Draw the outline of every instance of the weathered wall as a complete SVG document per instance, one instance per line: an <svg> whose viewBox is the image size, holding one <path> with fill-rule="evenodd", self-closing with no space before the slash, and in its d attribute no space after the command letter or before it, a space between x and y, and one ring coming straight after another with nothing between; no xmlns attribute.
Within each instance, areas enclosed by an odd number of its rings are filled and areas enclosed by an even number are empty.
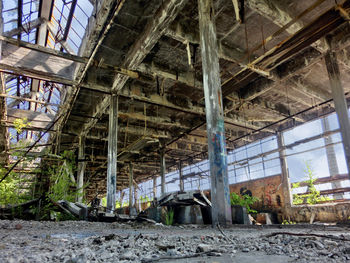
<svg viewBox="0 0 350 263"><path fill-rule="evenodd" d="M262 200L253 207L260 210L269 209L275 210L284 206L284 200L282 190L282 184L281 175L276 175L254 180L244 182L230 185L230 193L234 192L241 195L246 193L259 198Z"/></svg>
<svg viewBox="0 0 350 263"><path fill-rule="evenodd" d="M312 214L316 214L313 221L324 222L338 222L347 221L350 216L350 202L346 202L342 203L333 203L313 205L305 205L293 206L289 212L281 215L280 216L281 219L285 219L296 222L305 222L309 223L311 218Z"/></svg>

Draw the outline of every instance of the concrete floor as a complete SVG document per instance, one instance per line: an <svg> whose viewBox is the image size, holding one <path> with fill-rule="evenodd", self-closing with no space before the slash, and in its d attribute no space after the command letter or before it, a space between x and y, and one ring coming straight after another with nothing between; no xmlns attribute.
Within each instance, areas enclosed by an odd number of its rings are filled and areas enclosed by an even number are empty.
<svg viewBox="0 0 350 263"><path fill-rule="evenodd" d="M155 225L147 223L97 223L82 221L50 222L0 220L0 262L92 262L180 262L203 263L226 262L252 263L257 262L265 263L300 262L350 262L350 241L342 241L329 238L284 236L268 237L265 236L275 232L303 233L327 235L332 237L350 240L350 234L347 227L327 226L305 226L301 225L260 227L254 226L249 227L235 226L223 230L224 235L220 231L207 226L188 225L174 226ZM200 245L208 246L209 251L200 253L198 251Z"/></svg>

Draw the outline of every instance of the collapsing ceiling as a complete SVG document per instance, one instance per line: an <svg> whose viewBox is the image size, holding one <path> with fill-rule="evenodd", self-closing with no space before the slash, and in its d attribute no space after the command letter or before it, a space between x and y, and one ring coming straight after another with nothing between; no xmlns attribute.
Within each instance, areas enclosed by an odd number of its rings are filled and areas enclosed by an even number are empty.
<svg viewBox="0 0 350 263"><path fill-rule="evenodd" d="M204 94L202 84L202 65L199 42L197 2L192 0L142 1L105 1L92 1L90 22L82 22L86 29L84 36L77 29L80 41L71 33L74 28L74 4L79 11L79 1L72 1L67 4L67 11L61 6L57 8L48 1L40 1L38 6L41 11L31 19L37 23L28 31L37 30L35 40L20 37L25 43L11 40L15 35L3 34L0 68L6 78L6 90L12 85L22 86L25 81L27 88L15 94L8 92L13 101L7 101L6 123L11 126L11 116L26 116L32 120L32 129L41 132L50 128L50 140L57 151L78 148L79 137L85 138L86 179L89 183L87 191L90 197L104 192L107 166L108 130L108 109L112 92L118 96L118 168L117 183L119 190L128 186L128 163L134 163L134 181L139 182L159 175L159 148L165 147L166 166L170 169L176 168L179 162L190 164L207 158L207 141L205 119ZM345 91L349 92L348 80L349 62L347 54L350 30L347 20L350 0L335 7L334 1L322 0L309 2L305 1L246 0L241 11L242 24L236 19L234 6L230 0L214 0L222 86L225 120L225 129L228 150L332 112L333 108L327 73L323 58L328 48L326 37L337 52ZM38 103L39 97L29 97L41 90L53 98L56 90L60 91L60 97L56 100L45 97ZM21 101L18 97L26 97L22 108L15 104ZM40 118L34 119L33 112L40 112ZM41 32L46 32L44 40L40 39ZM42 84L33 85L34 81Z"/></svg>

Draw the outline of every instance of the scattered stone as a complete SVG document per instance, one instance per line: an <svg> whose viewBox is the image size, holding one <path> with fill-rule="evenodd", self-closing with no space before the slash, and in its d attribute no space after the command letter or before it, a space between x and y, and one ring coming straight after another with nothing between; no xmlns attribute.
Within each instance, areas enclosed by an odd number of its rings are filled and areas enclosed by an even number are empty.
<svg viewBox="0 0 350 263"><path fill-rule="evenodd" d="M136 258L136 257L132 250L128 250L130 251L127 251L120 256L120 259L125 260L132 260Z"/></svg>
<svg viewBox="0 0 350 263"><path fill-rule="evenodd" d="M343 251L345 254L350 254L350 247L345 247Z"/></svg>
<svg viewBox="0 0 350 263"><path fill-rule="evenodd" d="M312 241L312 243L314 243L317 249L322 250L324 249L324 246L321 242L317 241Z"/></svg>
<svg viewBox="0 0 350 263"><path fill-rule="evenodd" d="M16 224L15 227L16 230L19 230L23 228L24 227L20 224Z"/></svg>
<svg viewBox="0 0 350 263"><path fill-rule="evenodd" d="M212 246L211 245L203 244L199 244L196 250L197 253L204 252L208 252L212 250Z"/></svg>
<svg viewBox="0 0 350 263"><path fill-rule="evenodd" d="M116 235L115 234L112 234L105 236L105 240L108 241L112 240L116 238Z"/></svg>
<svg viewBox="0 0 350 263"><path fill-rule="evenodd" d="M141 224L137 225L133 222L118 225L109 223L95 223L74 221L57 223L51 222L0 221L0 229L7 224L9 228L0 231L0 262L68 262L72 263L91 262L130 262L134 263L147 262L163 262L162 258L169 258L190 257L198 253L202 253L209 257L223 257L227 255L235 257L237 252L242 253L250 253L245 256L254 256L255 251L269 255L281 255L290 257L290 262L304 263L313 262L322 263L345 262L350 260L350 242L342 240L304 236L278 235L270 237L266 237L271 230L262 228L258 231L250 229L224 229L225 233L229 239L225 238L219 230L213 230L210 226L195 228L191 226L182 225L182 228L172 226L164 228ZM340 230L333 235L346 239L350 238L344 230ZM12 231L16 224L23 225L22 229ZM300 232L300 229L288 231ZM308 230L311 234L313 230Z"/></svg>

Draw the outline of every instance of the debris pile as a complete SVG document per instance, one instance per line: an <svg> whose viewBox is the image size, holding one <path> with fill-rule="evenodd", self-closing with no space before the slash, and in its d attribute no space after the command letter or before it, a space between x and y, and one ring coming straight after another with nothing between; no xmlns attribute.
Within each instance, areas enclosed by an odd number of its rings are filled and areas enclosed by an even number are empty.
<svg viewBox="0 0 350 263"><path fill-rule="evenodd" d="M281 255L293 262L345 262L350 260L350 237L341 235L344 229L338 229L337 234L327 235L311 234L305 234L303 230L295 230L290 233L277 233L270 230L252 231L232 230L224 229L225 236L220 232L204 226L189 226L171 227L160 224L156 226L147 223L139 224L139 228L135 228L135 222L129 223L104 223L73 221L69 221L57 223L51 222L24 222L6 221L0 221L0 262L164 262L168 259L172 260L189 258L228 257L233 259L243 254L255 256L257 252L267 255ZM15 228L19 223L23 228ZM67 233L59 233L63 228Z"/></svg>

